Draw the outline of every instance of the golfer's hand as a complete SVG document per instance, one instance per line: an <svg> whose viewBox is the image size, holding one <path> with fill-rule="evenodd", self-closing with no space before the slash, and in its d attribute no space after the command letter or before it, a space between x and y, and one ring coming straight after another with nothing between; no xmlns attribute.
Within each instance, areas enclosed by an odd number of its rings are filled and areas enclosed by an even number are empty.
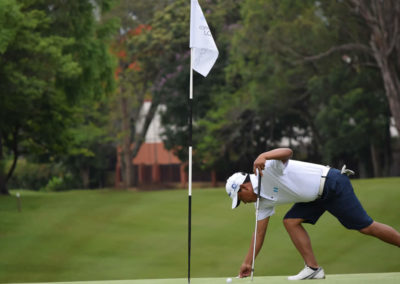
<svg viewBox="0 0 400 284"><path fill-rule="evenodd" d="M252 267L250 264L243 263L240 268L239 277L240 278L242 278L247 277L251 275L251 271Z"/></svg>
<svg viewBox="0 0 400 284"><path fill-rule="evenodd" d="M257 168L261 176L263 175L262 172L263 169L264 171L266 159L260 155L260 157L259 155L255 161L254 160L253 166L253 170L254 174L257 174Z"/></svg>

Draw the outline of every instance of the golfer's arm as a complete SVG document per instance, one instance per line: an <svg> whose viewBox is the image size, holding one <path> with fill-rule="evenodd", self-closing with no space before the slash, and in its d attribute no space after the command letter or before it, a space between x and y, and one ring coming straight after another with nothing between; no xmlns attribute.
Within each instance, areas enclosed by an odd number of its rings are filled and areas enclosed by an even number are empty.
<svg viewBox="0 0 400 284"><path fill-rule="evenodd" d="M273 150L265 152L259 155L260 158L264 159L264 162L268 160L280 160L283 162L285 162L292 157L293 153L293 151L289 148L278 148Z"/></svg>
<svg viewBox="0 0 400 284"><path fill-rule="evenodd" d="M265 219L257 221L257 235L256 242L255 255L257 256L262 247L266 233L268 225L269 220L270 216ZM253 235L250 247L244 262L251 265L252 264L253 256L253 255L254 235L253 233Z"/></svg>
<svg viewBox="0 0 400 284"><path fill-rule="evenodd" d="M265 162L268 160L280 160L284 163L285 163L292 157L293 153L293 151L289 148L278 148L273 150L262 153L258 156L254 162L253 167L253 171L256 175L256 173L257 168L260 172L265 169Z"/></svg>

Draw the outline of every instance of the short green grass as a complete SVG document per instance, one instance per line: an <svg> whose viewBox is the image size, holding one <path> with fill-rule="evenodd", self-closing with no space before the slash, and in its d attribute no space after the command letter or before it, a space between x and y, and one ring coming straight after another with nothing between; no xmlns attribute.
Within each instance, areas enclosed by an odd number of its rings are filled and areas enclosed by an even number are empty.
<svg viewBox="0 0 400 284"><path fill-rule="evenodd" d="M362 274L341 274L337 275L333 274L328 275L325 279L319 279L312 280L312 284L374 284L378 283L381 284L396 284L400 283L400 273L364 273ZM147 279L125 280L94 281L87 282L83 281L65 282L57 282L57 284L183 284L188 283L188 278L171 278L169 279ZM253 279L249 278L244 278L240 279L232 278L230 283L235 284L263 284L267 283L282 284L286 284L291 283L286 276L255 276ZM189 283L196 284L227 284L227 278L221 277L216 277L214 278L191 278ZM40 284L51 284L49 283L37 283Z"/></svg>
<svg viewBox="0 0 400 284"><path fill-rule="evenodd" d="M185 278L187 274L187 190L172 190L141 192L108 190L86 191L81 190L56 193L40 193L20 190L22 211L18 212L16 190L9 197L0 196L0 282L44 282L176 278ZM241 206L234 211L229 208L230 203L223 188L213 189L199 189L193 191L192 242L192 278L215 277L232 277L236 275L249 245L251 234L254 228L254 205ZM328 274L387 272L400 272L400 249L377 240L344 228L327 212L315 226L307 225L318 260ZM264 247L256 261L256 275L263 276L296 274L302 267L303 263L283 227L281 219L290 206L280 206L271 220ZM400 231L400 178L353 180L356 192L368 213L376 220L391 225Z"/></svg>

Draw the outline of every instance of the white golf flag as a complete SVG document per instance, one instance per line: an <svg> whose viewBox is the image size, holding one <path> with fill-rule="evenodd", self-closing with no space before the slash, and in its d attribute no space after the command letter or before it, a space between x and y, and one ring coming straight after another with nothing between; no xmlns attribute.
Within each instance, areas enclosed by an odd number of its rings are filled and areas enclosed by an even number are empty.
<svg viewBox="0 0 400 284"><path fill-rule="evenodd" d="M191 0L191 6L190 29L190 48L193 48L192 58L193 62L193 69L205 77L206 77L213 66L218 57L219 53L216 45L213 39L212 35L198 1L199 0Z"/></svg>

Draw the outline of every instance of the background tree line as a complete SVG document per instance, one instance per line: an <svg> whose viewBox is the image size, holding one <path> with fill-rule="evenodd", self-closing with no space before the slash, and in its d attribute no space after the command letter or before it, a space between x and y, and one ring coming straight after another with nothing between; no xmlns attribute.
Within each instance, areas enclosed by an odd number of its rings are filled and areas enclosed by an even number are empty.
<svg viewBox="0 0 400 284"><path fill-rule="evenodd" d="M137 154L152 118L160 105L166 106L162 113L165 145L185 161L187 157L187 106L189 82L189 20L190 0L120 0L52 1L0 0L0 191L7 194L7 186L49 190L102 187L107 183L105 174L116 162L116 147L120 145L125 187L135 184L130 161ZM357 0L328 1L254 0L199 0L220 52L220 57L207 79L195 74L194 115L194 135L195 163L203 168L216 170L222 179L233 168L250 169L255 156L262 151L285 144L296 149L297 158L340 166L343 162L359 170L363 176L389 175L393 160L393 148L399 143L390 136L390 116L400 130L399 39L399 1ZM138 129L140 107L146 98L152 99L152 105L142 127Z"/></svg>

